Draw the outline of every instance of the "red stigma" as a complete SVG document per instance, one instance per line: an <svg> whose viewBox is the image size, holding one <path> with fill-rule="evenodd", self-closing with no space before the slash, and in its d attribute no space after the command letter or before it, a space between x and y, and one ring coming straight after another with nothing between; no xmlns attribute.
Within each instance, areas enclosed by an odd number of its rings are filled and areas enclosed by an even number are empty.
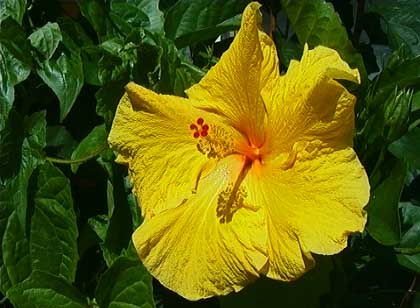
<svg viewBox="0 0 420 308"><path fill-rule="evenodd" d="M197 125L193 123L191 124L190 125L190 129L194 131L193 134L193 136L194 138L205 137L208 135L209 125L205 124L204 123L204 119L202 118L198 118L196 121Z"/></svg>

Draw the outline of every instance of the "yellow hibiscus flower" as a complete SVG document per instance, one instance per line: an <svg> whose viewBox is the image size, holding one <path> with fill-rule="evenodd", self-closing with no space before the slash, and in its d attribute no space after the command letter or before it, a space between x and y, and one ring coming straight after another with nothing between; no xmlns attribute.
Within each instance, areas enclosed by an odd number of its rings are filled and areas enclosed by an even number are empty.
<svg viewBox="0 0 420 308"><path fill-rule="evenodd" d="M284 281L295 280L314 266L313 254L335 254L346 247L349 234L363 230L366 220L365 206L369 198L369 184L365 171L352 148L355 97L334 79L360 82L359 73L342 60L336 51L321 46L309 51L306 45L301 61L291 61L286 75L280 76L278 58L274 42L259 28L261 20L258 3L254 2L247 6L243 14L241 27L230 47L201 81L186 91L188 98L158 94L134 83L129 83L119 104L109 137L109 143L118 154L117 161L128 165L134 192L138 199L145 220L133 235L133 242L144 265L162 284L190 300L194 300L238 291L261 275Z"/></svg>

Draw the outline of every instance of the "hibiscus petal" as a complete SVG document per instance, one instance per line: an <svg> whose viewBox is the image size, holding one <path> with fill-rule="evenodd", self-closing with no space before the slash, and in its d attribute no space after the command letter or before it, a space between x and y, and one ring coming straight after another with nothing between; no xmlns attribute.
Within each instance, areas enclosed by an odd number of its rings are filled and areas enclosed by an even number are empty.
<svg viewBox="0 0 420 308"><path fill-rule="evenodd" d="M269 232L269 266L267 275L272 278L284 280L292 280L297 278L312 267L313 261L310 252L321 254L333 254L337 253L346 247L349 234L363 231L367 219L363 208L369 200L369 185L367 176L355 153L350 147L343 150L322 154L314 158L297 160L292 168L285 170L272 162L250 171L245 184L253 189L249 189L252 201L266 209Z"/></svg>
<svg viewBox="0 0 420 308"><path fill-rule="evenodd" d="M212 138L216 127L229 135L234 135L235 131L225 126L212 114L193 108L189 100L175 96L161 95L133 83L129 83L126 87L126 93L120 101L108 140L112 148L116 150L119 154L117 161L128 164L134 192L138 198L142 209L142 213L146 219L165 209L174 207L179 205L193 193L198 179L211 169L212 165L207 154L199 151L197 144L207 138ZM206 137L202 137L204 125L207 125ZM196 139L193 134L200 134Z"/></svg>
<svg viewBox="0 0 420 308"><path fill-rule="evenodd" d="M300 234L301 241L312 253L332 255L339 252L347 246L347 239L349 234L363 231L366 221L366 214L363 209L369 199L369 192L370 188L366 172L352 149L349 148L322 155L310 160L297 161L294 167L285 172L285 178L290 188L299 196L303 196L302 200L296 206L296 220Z"/></svg>
<svg viewBox="0 0 420 308"><path fill-rule="evenodd" d="M259 40L263 57L261 67L261 71L260 90L263 91L267 88L267 84L270 84L271 80L275 80L280 77L279 70L280 66L278 58L277 50L274 42L265 32L259 31ZM270 104L270 102L265 102L264 101L265 105Z"/></svg>
<svg viewBox="0 0 420 308"><path fill-rule="evenodd" d="M247 187L250 202L265 209L268 234L268 241L267 245L268 253L268 266L262 269L261 273L270 278L285 281L291 281L297 279L313 267L314 261L308 250L302 246L299 237L299 230L296 228L293 209L294 209L296 199L295 192L290 190L285 182L279 181L281 174L277 174L278 169L270 169L253 166L244 182L244 186Z"/></svg>
<svg viewBox="0 0 420 308"><path fill-rule="evenodd" d="M274 156L281 152L290 151L296 142L303 140L319 140L331 147L340 148L351 146L354 132L354 106L356 98L345 89L336 79L347 80L354 82L361 82L357 69L352 69L342 60L337 52L331 49L321 46L309 51L306 45L300 62L292 60L286 75L282 76L271 83L271 91L262 92L265 100L271 102L267 107L269 111L269 120L270 126L269 137L271 150Z"/></svg>
<svg viewBox="0 0 420 308"><path fill-rule="evenodd" d="M258 277L260 272L267 262L266 251L267 232L264 211L260 208L249 208L244 205L238 207L230 217L220 212L220 207L223 203L224 193L238 177L244 165L245 159L238 155L232 155L219 161L215 169L199 183L197 193L180 206L163 212L144 222L136 231L133 236L133 241L141 259L146 267L162 284L188 299L193 300L219 295L224 295L241 289L248 283ZM238 202L246 202L246 192L241 192L243 200L237 199Z"/></svg>
<svg viewBox="0 0 420 308"><path fill-rule="evenodd" d="M274 45L264 33L260 31L261 17L259 10L260 4L252 2L244 10L241 27L228 50L222 56L217 64L213 66L201 81L186 91L188 96L198 101L197 107L214 112L227 118L228 123L248 137L250 142L256 146L260 146L264 141L264 123L266 114L264 104L260 93L261 83L266 82L270 75L278 72L278 64Z"/></svg>

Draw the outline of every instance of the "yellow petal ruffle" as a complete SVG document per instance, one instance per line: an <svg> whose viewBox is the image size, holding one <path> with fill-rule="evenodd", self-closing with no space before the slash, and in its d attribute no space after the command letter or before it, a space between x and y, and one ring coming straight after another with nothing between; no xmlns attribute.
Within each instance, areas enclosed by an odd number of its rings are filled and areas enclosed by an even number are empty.
<svg viewBox="0 0 420 308"><path fill-rule="evenodd" d="M267 215L267 223L269 239L267 252L269 263L266 275L271 278L288 281L296 279L313 267L313 260L311 253L330 255L337 253L346 247L348 234L363 231L366 221L366 214L363 209L369 198L369 185L366 174L357 157L351 148L320 155L315 158L308 160L297 160L292 168L285 170L280 166L276 166L275 162L249 172L244 184L248 189L249 201L263 207Z"/></svg>

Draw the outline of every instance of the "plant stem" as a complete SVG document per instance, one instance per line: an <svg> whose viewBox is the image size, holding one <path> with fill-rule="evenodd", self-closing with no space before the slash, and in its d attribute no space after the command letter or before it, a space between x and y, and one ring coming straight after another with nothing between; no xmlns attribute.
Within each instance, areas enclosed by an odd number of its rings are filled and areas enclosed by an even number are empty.
<svg viewBox="0 0 420 308"><path fill-rule="evenodd" d="M406 306L408 306L409 303L411 298L412 298L415 292L415 289L414 291L416 284L417 276L414 276L411 283L409 288L406 292L401 302L399 307L402 308Z"/></svg>
<svg viewBox="0 0 420 308"><path fill-rule="evenodd" d="M109 147L106 145L105 145L103 146L97 150L86 156L78 159L63 159L52 157L47 156L46 155L45 160L55 163L64 164L71 164L82 163L96 157Z"/></svg>

